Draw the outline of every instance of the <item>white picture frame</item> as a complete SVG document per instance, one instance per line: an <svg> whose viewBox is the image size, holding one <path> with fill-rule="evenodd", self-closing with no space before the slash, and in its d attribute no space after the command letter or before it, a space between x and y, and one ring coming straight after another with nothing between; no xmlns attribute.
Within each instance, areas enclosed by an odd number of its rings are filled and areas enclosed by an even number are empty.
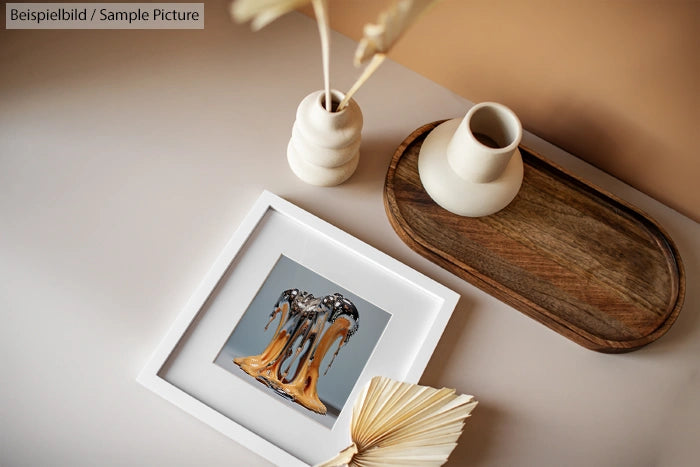
<svg viewBox="0 0 700 467"><path fill-rule="evenodd" d="M379 375L417 384L459 299L457 293L270 192L266 191L259 197L137 377L138 382L170 402L277 465L304 466L324 461L350 444L350 422L353 403L364 385L374 376ZM286 257L379 308L390 315L331 427L326 426L294 407L294 403L266 392L268 388L254 380L235 375L214 362L281 257Z"/></svg>

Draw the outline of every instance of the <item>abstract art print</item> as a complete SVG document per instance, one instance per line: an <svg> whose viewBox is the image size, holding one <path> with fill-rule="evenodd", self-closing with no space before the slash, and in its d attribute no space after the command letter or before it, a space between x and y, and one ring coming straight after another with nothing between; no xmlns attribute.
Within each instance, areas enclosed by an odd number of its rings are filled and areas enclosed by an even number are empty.
<svg viewBox="0 0 700 467"><path fill-rule="evenodd" d="M390 314L282 254L214 362L228 371L252 384L327 427L332 427L390 319Z"/></svg>
<svg viewBox="0 0 700 467"><path fill-rule="evenodd" d="M278 465L305 467L326 461L348 446L354 403L375 375L409 383L417 383L459 299L459 295L354 237L266 190L250 209L198 285L138 376L138 382L223 434Z"/></svg>

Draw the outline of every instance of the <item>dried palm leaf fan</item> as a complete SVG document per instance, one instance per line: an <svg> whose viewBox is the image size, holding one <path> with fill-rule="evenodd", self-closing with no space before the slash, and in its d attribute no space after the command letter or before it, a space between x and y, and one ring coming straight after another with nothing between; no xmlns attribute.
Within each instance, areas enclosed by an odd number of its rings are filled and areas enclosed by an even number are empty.
<svg viewBox="0 0 700 467"><path fill-rule="evenodd" d="M351 467L408 466L442 466L455 447L463 429L465 420L478 403L470 395L457 395L453 389L440 389L395 381L385 377L374 377L359 396L353 408L351 427L352 444L332 459L317 466L324 467L347 465Z"/></svg>

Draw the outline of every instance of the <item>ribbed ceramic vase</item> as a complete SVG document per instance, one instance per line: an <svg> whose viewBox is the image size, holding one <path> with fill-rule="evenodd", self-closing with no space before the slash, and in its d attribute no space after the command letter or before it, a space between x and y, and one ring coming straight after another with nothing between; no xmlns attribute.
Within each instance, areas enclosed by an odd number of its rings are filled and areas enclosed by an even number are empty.
<svg viewBox="0 0 700 467"><path fill-rule="evenodd" d="M328 111L325 107L325 91L316 91L305 97L298 107L287 151L288 162L295 175L306 183L321 186L332 186L340 184L347 180L356 170L359 160L359 152L363 122L362 112L356 102L351 99L348 105L339 111ZM335 109L344 96L340 91L332 90L333 109Z"/></svg>
<svg viewBox="0 0 700 467"><path fill-rule="evenodd" d="M516 196L521 186L523 177L523 162L518 148L522 135L522 126L516 115L504 105L490 102L474 105L463 119L455 119L442 123L430 132L423 143L419 153L418 168L421 181L426 191L436 203L449 211L462 216L477 217L490 215L506 207Z"/></svg>

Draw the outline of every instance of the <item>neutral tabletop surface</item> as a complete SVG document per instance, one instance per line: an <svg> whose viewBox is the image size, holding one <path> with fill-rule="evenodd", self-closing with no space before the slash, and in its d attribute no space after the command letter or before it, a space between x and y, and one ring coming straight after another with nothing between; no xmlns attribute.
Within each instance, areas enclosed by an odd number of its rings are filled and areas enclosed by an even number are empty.
<svg viewBox="0 0 700 467"><path fill-rule="evenodd" d="M677 322L663 338L633 353L609 356L584 349L416 254L400 241L386 218L382 198L384 176L395 147L417 127L434 120L464 116L471 103L389 60L357 95L365 119L359 169L347 183L333 188L311 187L296 179L287 166L285 153L297 104L306 94L322 86L319 42L314 22L294 13L255 34L230 22L223 2L209 2L204 31L0 31L0 459L2 466L165 466L268 465L267 461L139 385L134 379L253 202L266 188L452 289L462 297L420 382L475 395L480 401L448 465L501 466L695 466L700 432L700 225L533 135L526 134L523 142L550 159L642 209L660 222L678 245L687 272L687 296ZM345 91L359 72L350 65L355 43L334 33L332 78L333 86Z"/></svg>

